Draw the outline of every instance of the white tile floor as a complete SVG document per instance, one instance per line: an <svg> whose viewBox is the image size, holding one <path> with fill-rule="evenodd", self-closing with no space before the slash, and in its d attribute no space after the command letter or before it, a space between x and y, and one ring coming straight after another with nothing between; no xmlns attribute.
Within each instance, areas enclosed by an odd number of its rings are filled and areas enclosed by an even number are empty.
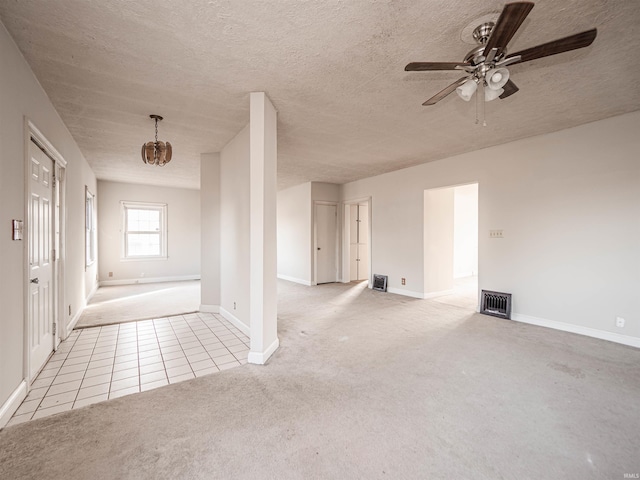
<svg viewBox="0 0 640 480"><path fill-rule="evenodd" d="M11 425L110 399L147 390L231 368L246 363L249 349L249 338L229 322L218 315L207 313L197 313L185 315L75 330L60 346L33 383L30 392L7 425Z"/></svg>

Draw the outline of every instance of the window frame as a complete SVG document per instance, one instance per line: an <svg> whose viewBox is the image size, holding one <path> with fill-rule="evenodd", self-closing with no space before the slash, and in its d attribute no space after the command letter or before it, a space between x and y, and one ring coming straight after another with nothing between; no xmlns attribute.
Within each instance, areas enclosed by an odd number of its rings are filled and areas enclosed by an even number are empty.
<svg viewBox="0 0 640 480"><path fill-rule="evenodd" d="M121 261L135 261L164 260L168 259L168 238L167 203L161 203L126 201L121 201ZM130 255L128 252L128 243L127 241L129 233L143 233L153 234L158 233L160 240L160 255ZM158 232L152 231L128 231L127 218L128 210L151 210L160 212L160 228Z"/></svg>
<svg viewBox="0 0 640 480"><path fill-rule="evenodd" d="M96 195L91 192L88 186L85 186L85 269L89 267L95 263L97 259L97 252L96 243L97 239L96 210L95 205Z"/></svg>

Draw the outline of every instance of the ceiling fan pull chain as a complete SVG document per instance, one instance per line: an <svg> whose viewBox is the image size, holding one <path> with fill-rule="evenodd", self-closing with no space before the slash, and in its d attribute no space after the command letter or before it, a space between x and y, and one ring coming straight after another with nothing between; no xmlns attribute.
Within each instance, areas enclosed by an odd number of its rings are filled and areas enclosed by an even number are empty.
<svg viewBox="0 0 640 480"><path fill-rule="evenodd" d="M478 124L482 123L483 126L487 126L485 118L485 104L484 81L482 78L479 82L478 87L476 91L476 118L475 123Z"/></svg>

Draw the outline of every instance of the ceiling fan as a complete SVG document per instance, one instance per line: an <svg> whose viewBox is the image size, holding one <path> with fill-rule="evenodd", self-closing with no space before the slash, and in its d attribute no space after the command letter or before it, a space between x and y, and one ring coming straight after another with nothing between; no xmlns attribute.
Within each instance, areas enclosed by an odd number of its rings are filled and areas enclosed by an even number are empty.
<svg viewBox="0 0 640 480"><path fill-rule="evenodd" d="M484 90L484 101L490 101L498 98L505 99L520 90L511 79L507 66L586 47L593 42L597 34L597 28L595 28L507 55L507 46L533 7L534 2L515 2L506 4L496 22L488 22L480 24L473 32L473 37L479 45L470 51L461 62L412 62L405 67L405 71L424 71L463 70L465 75L423 103L423 105L434 105L455 90L464 101L469 101L477 89L480 96Z"/></svg>

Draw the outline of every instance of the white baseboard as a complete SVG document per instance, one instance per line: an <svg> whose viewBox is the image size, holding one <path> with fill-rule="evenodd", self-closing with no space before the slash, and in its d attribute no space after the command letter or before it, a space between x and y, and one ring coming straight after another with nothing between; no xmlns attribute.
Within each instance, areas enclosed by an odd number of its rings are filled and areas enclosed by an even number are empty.
<svg viewBox="0 0 640 480"><path fill-rule="evenodd" d="M620 334L566 323L521 314L511 313L512 320L533 325L579 334L595 338L609 341L633 347L640 348L640 338Z"/></svg>
<svg viewBox="0 0 640 480"><path fill-rule="evenodd" d="M155 283L171 282L193 280L200 280L202 276L198 275L185 275L183 276L152 277L146 278L140 278L116 280L104 280L99 282L99 286L105 286L128 285L136 284Z"/></svg>
<svg viewBox="0 0 640 480"><path fill-rule="evenodd" d="M454 279L466 278L470 277L475 276L475 274L472 270L471 272L467 272L459 273L454 275Z"/></svg>
<svg viewBox="0 0 640 480"><path fill-rule="evenodd" d="M394 288L388 287L386 292L390 293L407 296L415 298L423 299L424 297L424 293L422 292L416 292L403 289Z"/></svg>
<svg viewBox="0 0 640 480"><path fill-rule="evenodd" d="M233 324L246 335L250 337L250 328L241 321L227 310L221 306L219 308L220 312L219 312L222 316Z"/></svg>
<svg viewBox="0 0 640 480"><path fill-rule="evenodd" d="M86 304L88 305L90 301L97 291L100 285L100 283L98 282L96 282L93 288L85 300Z"/></svg>
<svg viewBox="0 0 640 480"><path fill-rule="evenodd" d="M25 380L23 380L0 408L0 429L5 427L22 402L26 398L27 392L27 384Z"/></svg>
<svg viewBox="0 0 640 480"><path fill-rule="evenodd" d="M425 293L423 297L425 299L430 299L448 295L455 293L455 289L449 289L451 290L447 290L435 292Z"/></svg>
<svg viewBox="0 0 640 480"><path fill-rule="evenodd" d="M256 352L250 351L248 355L248 363L262 365L264 365L268 359L272 356L279 346L279 340L277 337L274 342L263 352Z"/></svg>
<svg viewBox="0 0 640 480"><path fill-rule="evenodd" d="M67 330L66 328L67 337L75 327L81 316L83 310L78 310L72 318L67 325Z"/></svg>
<svg viewBox="0 0 640 480"><path fill-rule="evenodd" d="M311 286L312 284L310 281L301 279L295 277L291 277L286 275L277 274L277 278L288 281L300 284L307 286Z"/></svg>
<svg viewBox="0 0 640 480"><path fill-rule="evenodd" d="M205 313L220 313L220 306L218 305L209 305L201 304L199 307L199 311Z"/></svg>

